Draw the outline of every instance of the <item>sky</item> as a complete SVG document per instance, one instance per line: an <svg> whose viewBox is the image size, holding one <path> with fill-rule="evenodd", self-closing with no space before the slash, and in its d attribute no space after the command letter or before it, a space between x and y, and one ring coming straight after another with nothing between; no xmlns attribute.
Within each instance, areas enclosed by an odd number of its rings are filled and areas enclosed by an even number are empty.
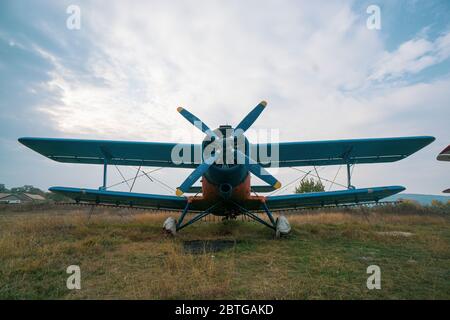
<svg viewBox="0 0 450 320"><path fill-rule="evenodd" d="M9 187L31 184L46 190L49 186L98 187L102 181L102 167L94 165L65 164L49 160L18 143L17 139L24 136L199 143L204 136L177 113L176 108L183 105L213 128L226 123L235 125L261 100L268 100L268 106L252 128L256 130L278 129L280 141L300 141L426 135L437 137L435 142L400 162L355 166L352 183L358 187L404 185L409 193L439 194L450 185L450 164L436 161L436 155L450 143L450 1L445 1L222 1L207 0L185 1L44 1L0 0L0 182ZM190 172L186 169L165 168L151 174L165 185L142 178L136 182L135 191L170 194ZM334 166L318 168L322 177L345 184L345 170ZM276 171L276 176L285 185L301 177L301 172L287 168ZM366 9L373 4L380 8L380 29L368 28L367 21L371 16ZM67 28L67 22L73 12L66 9L74 4L80 11L80 29ZM108 178L111 184L122 181L119 171L111 167ZM120 167L123 176L134 177L133 167ZM294 184L279 193L292 193ZM326 185L326 190L335 190L342 187ZM127 190L126 183L114 190Z"/></svg>

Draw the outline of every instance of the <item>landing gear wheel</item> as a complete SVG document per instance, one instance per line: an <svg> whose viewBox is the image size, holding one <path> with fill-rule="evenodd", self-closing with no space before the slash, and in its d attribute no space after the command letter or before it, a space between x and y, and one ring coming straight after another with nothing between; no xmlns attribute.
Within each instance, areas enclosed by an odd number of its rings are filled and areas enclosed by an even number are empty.
<svg viewBox="0 0 450 320"><path fill-rule="evenodd" d="M170 217L166 219L163 225L163 228L166 233L171 235L174 236L176 235L176 220L172 217Z"/></svg>
<svg viewBox="0 0 450 320"><path fill-rule="evenodd" d="M276 229L275 238L279 239L282 235L286 235L290 233L291 229L290 225L287 219L284 215L281 215L277 218L276 223Z"/></svg>

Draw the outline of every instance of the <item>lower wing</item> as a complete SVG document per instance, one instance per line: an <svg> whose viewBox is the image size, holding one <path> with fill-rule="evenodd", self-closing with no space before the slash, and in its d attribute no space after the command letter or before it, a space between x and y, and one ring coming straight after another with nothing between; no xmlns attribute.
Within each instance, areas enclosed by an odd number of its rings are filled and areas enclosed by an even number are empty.
<svg viewBox="0 0 450 320"><path fill-rule="evenodd" d="M386 187L380 187L342 190L338 191L322 192L305 193L285 195L275 196L270 196L266 197L266 203L269 209L274 210L292 209L301 208L315 207L330 206L352 204L357 204L375 202L392 195L396 194L405 190L405 188L401 186L388 186Z"/></svg>
<svg viewBox="0 0 450 320"><path fill-rule="evenodd" d="M49 190L53 192L61 194L78 202L93 204L106 204L120 206L128 206L154 209L173 210L181 210L185 208L187 203L187 199L183 197L164 195L148 194L125 192L90 189L85 189L65 187L51 187Z"/></svg>
<svg viewBox="0 0 450 320"><path fill-rule="evenodd" d="M356 189L326 192L319 192L265 197L266 203L270 210L280 210L313 207L332 206L350 204L358 204L375 202L389 196L405 190L405 188L400 186L391 186L387 187L380 187ZM85 189L65 187L50 187L50 191L61 194L78 202L90 204L102 204L143 208L180 211L186 207L188 199L184 197L165 195L148 194L125 192L90 189ZM190 205L189 210L195 211L206 210L204 201L193 201ZM246 205L250 210L256 210L260 207L261 199L248 201Z"/></svg>

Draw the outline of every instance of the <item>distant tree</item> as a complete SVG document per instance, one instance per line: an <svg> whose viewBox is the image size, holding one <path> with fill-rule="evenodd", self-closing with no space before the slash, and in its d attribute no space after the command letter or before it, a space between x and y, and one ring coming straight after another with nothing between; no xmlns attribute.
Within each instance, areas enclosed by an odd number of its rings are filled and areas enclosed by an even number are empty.
<svg viewBox="0 0 450 320"><path fill-rule="evenodd" d="M303 179L300 183L295 189L295 193L303 193L316 192L320 192L325 190L324 186L321 182L320 180L316 180L312 178L308 179Z"/></svg>
<svg viewBox="0 0 450 320"><path fill-rule="evenodd" d="M40 195L45 196L45 192L41 190L38 188L34 187L31 185L23 185L25 186L11 188L11 192L14 193L25 193L36 194Z"/></svg>
<svg viewBox="0 0 450 320"><path fill-rule="evenodd" d="M406 212L410 211L415 212L421 212L421 211L424 207L418 201L410 199L399 198L398 201L400 202L397 204L397 208L398 208L400 212Z"/></svg>
<svg viewBox="0 0 450 320"><path fill-rule="evenodd" d="M450 200L446 202L444 202L437 200L432 200L431 205L431 209L438 213L445 214L450 214Z"/></svg>
<svg viewBox="0 0 450 320"><path fill-rule="evenodd" d="M436 207L444 207L444 203L438 200L434 199L433 201L432 199L431 206Z"/></svg>
<svg viewBox="0 0 450 320"><path fill-rule="evenodd" d="M9 191L5 186L5 184L0 184L0 192L5 193L9 192Z"/></svg>

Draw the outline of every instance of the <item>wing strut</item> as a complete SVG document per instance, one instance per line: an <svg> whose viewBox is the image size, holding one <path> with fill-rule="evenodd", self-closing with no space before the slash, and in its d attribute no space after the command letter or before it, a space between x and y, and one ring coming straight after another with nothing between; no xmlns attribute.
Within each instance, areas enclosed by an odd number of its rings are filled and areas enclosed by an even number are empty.
<svg viewBox="0 0 450 320"><path fill-rule="evenodd" d="M103 166L103 184L100 188L99 186L99 190L106 190L107 186L107 172L108 160L113 158L112 157L112 156L105 148L101 147L100 146L100 150L104 157Z"/></svg>
<svg viewBox="0 0 450 320"><path fill-rule="evenodd" d="M103 183L102 187L98 188L101 190L106 190L107 184L107 159L105 156L104 160L103 171Z"/></svg>
<svg viewBox="0 0 450 320"><path fill-rule="evenodd" d="M350 189L355 189L355 185L354 187L351 183L351 178L353 169L355 165L355 164L352 165L349 163L346 164L347 170L347 187L350 191Z"/></svg>
<svg viewBox="0 0 450 320"><path fill-rule="evenodd" d="M342 156L342 158L346 161L347 177L347 189L351 190L355 189L355 185L354 187L351 183L351 178L354 166L355 166L355 163L351 164L350 159L350 155L353 149L353 146L351 146Z"/></svg>

